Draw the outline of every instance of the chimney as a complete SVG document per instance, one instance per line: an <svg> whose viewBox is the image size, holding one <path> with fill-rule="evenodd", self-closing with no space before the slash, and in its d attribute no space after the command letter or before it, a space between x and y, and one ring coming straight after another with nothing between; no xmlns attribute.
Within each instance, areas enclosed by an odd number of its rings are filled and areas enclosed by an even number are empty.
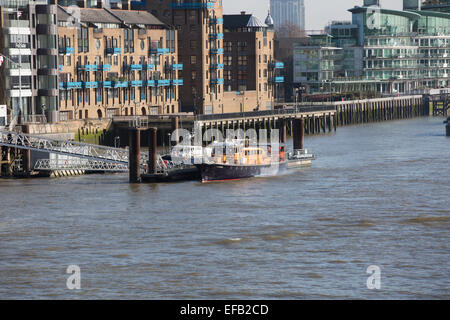
<svg viewBox="0 0 450 320"><path fill-rule="evenodd" d="M131 10L131 5L130 0L122 0L122 9L125 10Z"/></svg>
<svg viewBox="0 0 450 320"><path fill-rule="evenodd" d="M246 15L246 11L241 11L241 15Z"/></svg>

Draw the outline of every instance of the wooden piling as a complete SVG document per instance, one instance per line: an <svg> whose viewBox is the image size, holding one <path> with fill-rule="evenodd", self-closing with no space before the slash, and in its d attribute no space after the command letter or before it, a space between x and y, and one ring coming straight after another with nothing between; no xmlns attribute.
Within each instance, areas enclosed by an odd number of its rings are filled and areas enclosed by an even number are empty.
<svg viewBox="0 0 450 320"><path fill-rule="evenodd" d="M294 119L293 124L293 146L294 150L300 150L304 149L304 141L305 123L305 119L301 118L302 119Z"/></svg>
<svg viewBox="0 0 450 320"><path fill-rule="evenodd" d="M136 128L131 128L129 131L129 177L130 183L135 183L140 182L140 130Z"/></svg>
<svg viewBox="0 0 450 320"><path fill-rule="evenodd" d="M157 172L157 128L151 128L149 129L148 130L148 141L149 151L148 170L148 174L156 174Z"/></svg>

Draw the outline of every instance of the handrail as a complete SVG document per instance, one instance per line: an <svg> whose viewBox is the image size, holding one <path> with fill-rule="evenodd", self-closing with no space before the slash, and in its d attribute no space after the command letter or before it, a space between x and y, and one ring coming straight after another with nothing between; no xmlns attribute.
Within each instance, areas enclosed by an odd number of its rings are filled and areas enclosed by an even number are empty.
<svg viewBox="0 0 450 320"><path fill-rule="evenodd" d="M222 114L202 115L196 115L196 121L220 120L223 119L247 118L256 117L272 116L281 115L287 115L303 113L316 112L325 111L336 110L335 106L330 105L323 106L310 106L304 107L300 106L295 108L272 110L258 111L249 112L229 113Z"/></svg>

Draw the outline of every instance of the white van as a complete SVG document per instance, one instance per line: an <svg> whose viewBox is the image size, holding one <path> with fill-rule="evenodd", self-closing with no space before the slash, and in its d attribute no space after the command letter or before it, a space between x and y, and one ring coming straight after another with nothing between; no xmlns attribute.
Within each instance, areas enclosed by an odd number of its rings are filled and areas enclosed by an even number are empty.
<svg viewBox="0 0 450 320"><path fill-rule="evenodd" d="M8 124L7 123L7 109L6 105L0 105L0 129L4 129Z"/></svg>

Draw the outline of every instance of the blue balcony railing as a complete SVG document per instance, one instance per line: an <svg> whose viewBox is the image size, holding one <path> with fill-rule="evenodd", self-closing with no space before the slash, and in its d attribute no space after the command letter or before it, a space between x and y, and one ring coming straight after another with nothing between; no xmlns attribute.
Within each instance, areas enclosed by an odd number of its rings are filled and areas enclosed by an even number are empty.
<svg viewBox="0 0 450 320"><path fill-rule="evenodd" d="M284 67L284 63L282 62L274 62L276 63L271 63L270 66L272 68L279 69L283 69Z"/></svg>
<svg viewBox="0 0 450 320"><path fill-rule="evenodd" d="M103 88L111 88L112 86L112 81L104 81L102 84Z"/></svg>
<svg viewBox="0 0 450 320"><path fill-rule="evenodd" d="M99 70L104 71L110 71L111 69L111 65L109 64L103 64L105 65L100 65L99 68Z"/></svg>
<svg viewBox="0 0 450 320"><path fill-rule="evenodd" d="M153 64L146 64L148 65L143 65L143 70L153 70L155 69L155 65Z"/></svg>
<svg viewBox="0 0 450 320"><path fill-rule="evenodd" d="M155 80L146 80L148 81L144 81L143 85L147 87L155 87Z"/></svg>
<svg viewBox="0 0 450 320"><path fill-rule="evenodd" d="M157 54L161 55L164 54L168 54L170 53L170 49L168 48L151 48L150 51L151 54Z"/></svg>
<svg viewBox="0 0 450 320"><path fill-rule="evenodd" d="M114 55L121 54L121 48L106 48L106 53L109 55Z"/></svg>
<svg viewBox="0 0 450 320"><path fill-rule="evenodd" d="M170 86L171 80L159 80L157 81L157 85L158 87L165 86Z"/></svg>
<svg viewBox="0 0 450 320"><path fill-rule="evenodd" d="M134 64L130 65L126 65L124 69L128 71L139 71L143 70L143 65L141 64Z"/></svg>
<svg viewBox="0 0 450 320"><path fill-rule="evenodd" d="M90 72L93 72L98 70L98 66L96 65L87 65L81 66L82 65L78 66L78 70Z"/></svg>
<svg viewBox="0 0 450 320"><path fill-rule="evenodd" d="M67 82L63 85L68 89L80 89L82 88L82 84L84 83L80 82Z"/></svg>
<svg viewBox="0 0 450 320"><path fill-rule="evenodd" d="M215 40L219 39L220 40L224 39L224 34L222 33L217 33L215 34L211 34L209 35L210 39L211 40Z"/></svg>
<svg viewBox="0 0 450 320"><path fill-rule="evenodd" d="M58 69L61 73L63 70L63 65L58 65Z"/></svg>
<svg viewBox="0 0 450 320"><path fill-rule="evenodd" d="M84 82L84 88L98 88L98 82Z"/></svg>
<svg viewBox="0 0 450 320"><path fill-rule="evenodd" d="M280 76L272 78L272 82L275 83L283 83L284 81L284 76Z"/></svg>
<svg viewBox="0 0 450 320"><path fill-rule="evenodd" d="M182 86L184 82L183 83L183 79L174 79L176 80L172 80L172 85L177 86Z"/></svg>
<svg viewBox="0 0 450 320"><path fill-rule="evenodd" d="M214 85L219 85L224 84L224 79L222 78L219 78L215 79L211 79L211 84Z"/></svg>
<svg viewBox="0 0 450 320"><path fill-rule="evenodd" d="M220 49L211 49L211 54L224 54L224 49L222 48L218 48Z"/></svg>
<svg viewBox="0 0 450 320"><path fill-rule="evenodd" d="M170 6L173 9L214 9L215 1L211 1L211 0L206 2L188 3L171 3Z"/></svg>
<svg viewBox="0 0 450 320"><path fill-rule="evenodd" d="M172 70L183 70L183 64L173 64L172 66Z"/></svg>
<svg viewBox="0 0 450 320"><path fill-rule="evenodd" d="M216 70L220 70L224 69L224 64L211 64L211 69Z"/></svg>
<svg viewBox="0 0 450 320"><path fill-rule="evenodd" d="M212 18L210 21L211 24L223 24L223 20L224 22L223 18Z"/></svg>
<svg viewBox="0 0 450 320"><path fill-rule="evenodd" d="M126 81L113 81L113 84L112 84L114 88L124 88L128 87L128 82Z"/></svg>
<svg viewBox="0 0 450 320"><path fill-rule="evenodd" d="M131 87L142 87L143 85L143 81L141 80L133 80L135 81L131 81L130 84Z"/></svg>
<svg viewBox="0 0 450 320"><path fill-rule="evenodd" d="M60 54L68 55L73 54L75 53L75 49L72 47L60 47L58 51L59 51L59 55Z"/></svg>

